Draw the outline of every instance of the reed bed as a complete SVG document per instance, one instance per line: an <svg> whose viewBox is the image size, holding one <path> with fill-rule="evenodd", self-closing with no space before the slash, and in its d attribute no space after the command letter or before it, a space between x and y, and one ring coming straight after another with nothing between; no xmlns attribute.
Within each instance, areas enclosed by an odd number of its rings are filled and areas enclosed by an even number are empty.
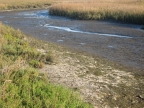
<svg viewBox="0 0 144 108"><path fill-rule="evenodd" d="M123 0L122 1L112 2L112 0L98 1L86 0L88 1L82 2L83 1L77 2L62 3L54 5L50 8L50 13L51 15L55 15L67 17L76 19L85 20L107 20L111 19L116 21L127 22L125 23L142 24L143 26L144 22L144 1L142 1L128 0L124 2Z"/></svg>
<svg viewBox="0 0 144 108"><path fill-rule="evenodd" d="M24 9L39 8L43 8L48 6L54 3L57 3L63 1L61 0L22 0L24 1L20 0L0 0L0 10L15 9Z"/></svg>

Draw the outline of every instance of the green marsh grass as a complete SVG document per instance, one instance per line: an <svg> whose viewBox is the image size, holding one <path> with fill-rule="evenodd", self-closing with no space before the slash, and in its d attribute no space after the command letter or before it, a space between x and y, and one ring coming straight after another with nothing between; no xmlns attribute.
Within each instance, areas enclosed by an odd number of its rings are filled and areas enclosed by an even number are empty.
<svg viewBox="0 0 144 108"><path fill-rule="evenodd" d="M52 62L53 60L52 53L44 54L41 53L36 50L36 48L33 48L29 42L25 40L26 36L18 30L14 30L14 29L8 26L4 26L1 22L0 25L0 108L53 108L92 108L92 106L82 101L78 92L69 89L63 86L55 85L49 82L48 78L47 77L44 73L40 73L35 69L38 68L42 68L46 61L48 62Z"/></svg>
<svg viewBox="0 0 144 108"><path fill-rule="evenodd" d="M0 107L3 108L5 107L10 108L16 108L16 107L20 108L24 107L29 108L33 107L38 108L80 108L91 108L91 106L90 105L83 102L81 100L78 96L79 96L79 94L70 90L67 89L67 88L49 83L47 79L43 74L39 74L39 72L33 68L25 68L27 69L22 69L14 70L10 73L8 78L7 79L7 74L5 75L4 73L0 78L0 87L1 85L2 89L0 89Z"/></svg>

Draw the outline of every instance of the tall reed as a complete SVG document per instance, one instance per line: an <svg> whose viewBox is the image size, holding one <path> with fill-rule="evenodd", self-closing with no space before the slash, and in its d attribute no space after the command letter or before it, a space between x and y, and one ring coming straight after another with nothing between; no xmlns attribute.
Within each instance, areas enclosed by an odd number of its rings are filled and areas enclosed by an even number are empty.
<svg viewBox="0 0 144 108"><path fill-rule="evenodd" d="M105 20L110 19L118 21L126 22L127 23L140 24L144 24L144 2L125 2L99 2L93 1L93 2L90 0L89 2L85 2L69 3L62 3L54 5L50 8L50 14L53 15L63 16L72 18L76 19L85 20Z"/></svg>

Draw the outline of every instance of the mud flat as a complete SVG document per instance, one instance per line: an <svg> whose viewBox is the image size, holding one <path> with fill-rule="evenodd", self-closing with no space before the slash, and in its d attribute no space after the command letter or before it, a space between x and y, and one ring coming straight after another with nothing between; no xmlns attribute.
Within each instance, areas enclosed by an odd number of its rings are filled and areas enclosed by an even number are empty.
<svg viewBox="0 0 144 108"><path fill-rule="evenodd" d="M140 70L144 70L144 30L142 29L143 25L135 25L118 23L111 21L83 21L68 19L63 17L51 16L49 14L48 10L29 10L25 11L2 12L0 14L0 21L13 27L22 30L24 33L42 40L44 40L64 46L82 51L86 52L93 55L97 55L101 57L109 60L119 64L123 66ZM141 71L137 74L144 75L144 71Z"/></svg>

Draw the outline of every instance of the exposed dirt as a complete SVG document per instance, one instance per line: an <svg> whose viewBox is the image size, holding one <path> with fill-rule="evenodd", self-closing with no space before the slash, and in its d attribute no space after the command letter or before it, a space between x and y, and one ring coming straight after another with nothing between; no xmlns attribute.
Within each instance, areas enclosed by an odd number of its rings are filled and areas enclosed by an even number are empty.
<svg viewBox="0 0 144 108"><path fill-rule="evenodd" d="M144 92L144 79L142 78L137 79L131 72L121 71L113 68L113 67L101 63L92 57L84 55L83 55L69 51L62 51L64 52L55 51L54 53L60 56L56 58L57 63L52 65L47 65L42 69L40 69L40 72L48 73L48 78L49 76L50 81L56 84L64 85L75 90L80 92L82 96L85 101L91 103L94 107L95 108L129 108L127 107L134 108L139 108L143 106L144 104L143 96ZM142 99L138 98L140 95ZM43 49L42 52L43 54Z"/></svg>

